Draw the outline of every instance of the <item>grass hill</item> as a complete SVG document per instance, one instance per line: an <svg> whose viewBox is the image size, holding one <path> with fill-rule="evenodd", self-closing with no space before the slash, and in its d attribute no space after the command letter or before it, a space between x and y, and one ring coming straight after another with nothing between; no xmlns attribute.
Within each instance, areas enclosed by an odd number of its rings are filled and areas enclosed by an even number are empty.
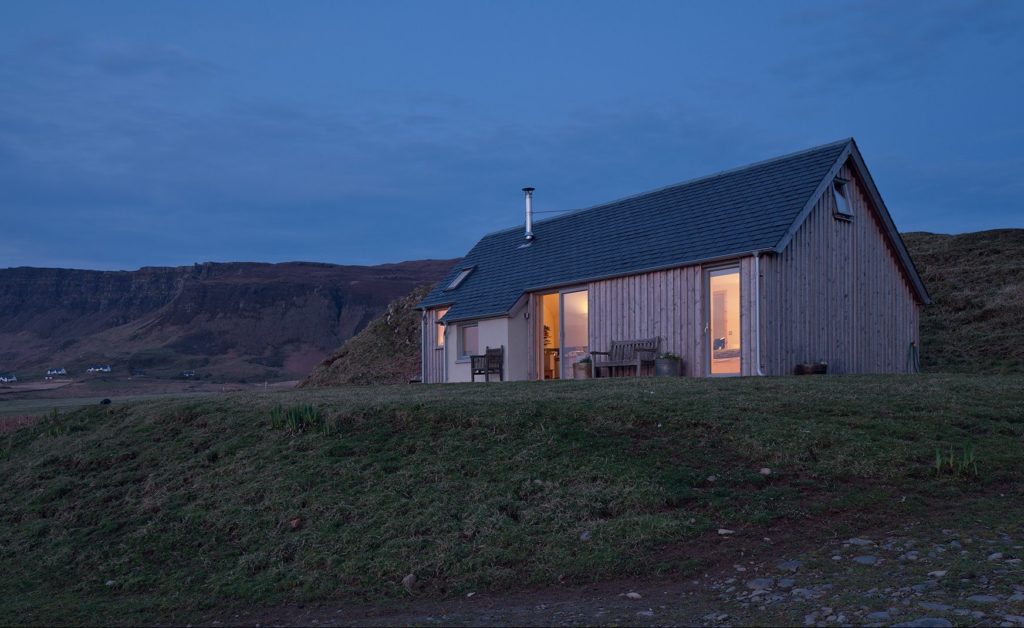
<svg viewBox="0 0 1024 628"><path fill-rule="evenodd" d="M921 323L922 369L934 372L1024 372L1024 229L1004 229L956 235L907 233L903 237L933 299L934 304L923 309Z"/></svg>
<svg viewBox="0 0 1024 628"><path fill-rule="evenodd" d="M629 576L691 576L713 566L716 547L760 548L763 536L796 552L814 536L845 539L867 526L922 520L937 531L956 519L1000 529L1024 519L1019 444L1024 437L1024 382L1020 376L927 375L910 377L656 379L433 386L373 386L245 394L95 406L0 435L0 623L187 623L209 608L250 608L293 601L403 599L402 577L417 574L416 595L436 597ZM969 446L978 467L935 466L936 451L960 460Z"/></svg>
<svg viewBox="0 0 1024 628"><path fill-rule="evenodd" d="M420 353L421 317L415 306L430 291L430 286L421 286L411 293L389 304L386 311L315 368L311 374L301 383L300 387L334 386L348 384L384 384L407 383L412 379L419 377L421 368Z"/></svg>

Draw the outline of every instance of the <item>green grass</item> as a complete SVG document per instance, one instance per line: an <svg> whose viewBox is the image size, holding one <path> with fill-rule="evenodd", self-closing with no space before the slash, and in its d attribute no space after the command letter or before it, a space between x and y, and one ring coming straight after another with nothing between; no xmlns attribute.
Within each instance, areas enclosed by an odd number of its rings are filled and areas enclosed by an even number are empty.
<svg viewBox="0 0 1024 628"><path fill-rule="evenodd" d="M139 402L129 406L90 407L0 437L0 623L121 623L188 618L205 608L331 599L380 601L405 596L399 580L415 571L422 595L437 596L547 584L691 572L700 560L701 539L721 526L757 536L764 526L927 516L938 509L1012 517L1004 505L1022 497L1020 444L1024 438L1024 376L925 376L913 377L825 377L713 380L632 380L429 386L358 387ZM979 474L935 474L936 451L960 450L970 445Z"/></svg>

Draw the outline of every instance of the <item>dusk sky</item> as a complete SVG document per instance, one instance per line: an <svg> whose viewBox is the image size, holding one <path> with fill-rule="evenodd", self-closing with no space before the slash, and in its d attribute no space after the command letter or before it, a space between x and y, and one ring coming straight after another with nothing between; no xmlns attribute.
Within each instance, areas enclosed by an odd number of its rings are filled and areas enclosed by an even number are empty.
<svg viewBox="0 0 1024 628"><path fill-rule="evenodd" d="M25 265L117 269L211 261L316 261L357 264L462 256L483 233L522 222L522 186L536 186L535 209L549 211L579 208L850 136L855 137L899 229L954 233L1024 224L1024 2L858 2L854 3L524 2L6 2L0 3L0 267Z"/></svg>

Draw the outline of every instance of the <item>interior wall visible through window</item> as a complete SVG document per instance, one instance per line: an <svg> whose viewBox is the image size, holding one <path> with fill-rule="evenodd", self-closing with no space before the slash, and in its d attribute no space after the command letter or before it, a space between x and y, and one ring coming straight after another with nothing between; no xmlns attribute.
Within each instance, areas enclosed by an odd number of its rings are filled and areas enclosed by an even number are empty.
<svg viewBox="0 0 1024 628"><path fill-rule="evenodd" d="M478 354L478 325L474 323L472 324L459 324L459 355L463 358Z"/></svg>
<svg viewBox="0 0 1024 628"><path fill-rule="evenodd" d="M436 327L436 342L435 346L440 349L444 347L445 333L445 326L437 322ZM450 308L440 308L435 311L435 316L434 320L437 321L444 317Z"/></svg>

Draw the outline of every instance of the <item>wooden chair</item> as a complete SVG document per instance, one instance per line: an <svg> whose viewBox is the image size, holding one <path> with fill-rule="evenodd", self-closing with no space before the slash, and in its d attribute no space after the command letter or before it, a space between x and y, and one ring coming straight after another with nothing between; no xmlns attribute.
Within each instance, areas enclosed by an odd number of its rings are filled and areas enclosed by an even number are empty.
<svg viewBox="0 0 1024 628"><path fill-rule="evenodd" d="M490 374L497 374L499 377L499 381L503 381L503 346L495 348L486 347L484 355L476 355L470 356L471 360L471 381L474 382L477 375L484 375L485 382L489 382Z"/></svg>
<svg viewBox="0 0 1024 628"><path fill-rule="evenodd" d="M611 376L613 368L633 368L636 376L640 376L643 366L653 366L660 346L660 336L655 338L617 341L612 341L609 352L592 351L593 361L593 376L597 379L600 375L600 369L608 369L608 376ZM606 359L598 360L597 356L606 356Z"/></svg>

